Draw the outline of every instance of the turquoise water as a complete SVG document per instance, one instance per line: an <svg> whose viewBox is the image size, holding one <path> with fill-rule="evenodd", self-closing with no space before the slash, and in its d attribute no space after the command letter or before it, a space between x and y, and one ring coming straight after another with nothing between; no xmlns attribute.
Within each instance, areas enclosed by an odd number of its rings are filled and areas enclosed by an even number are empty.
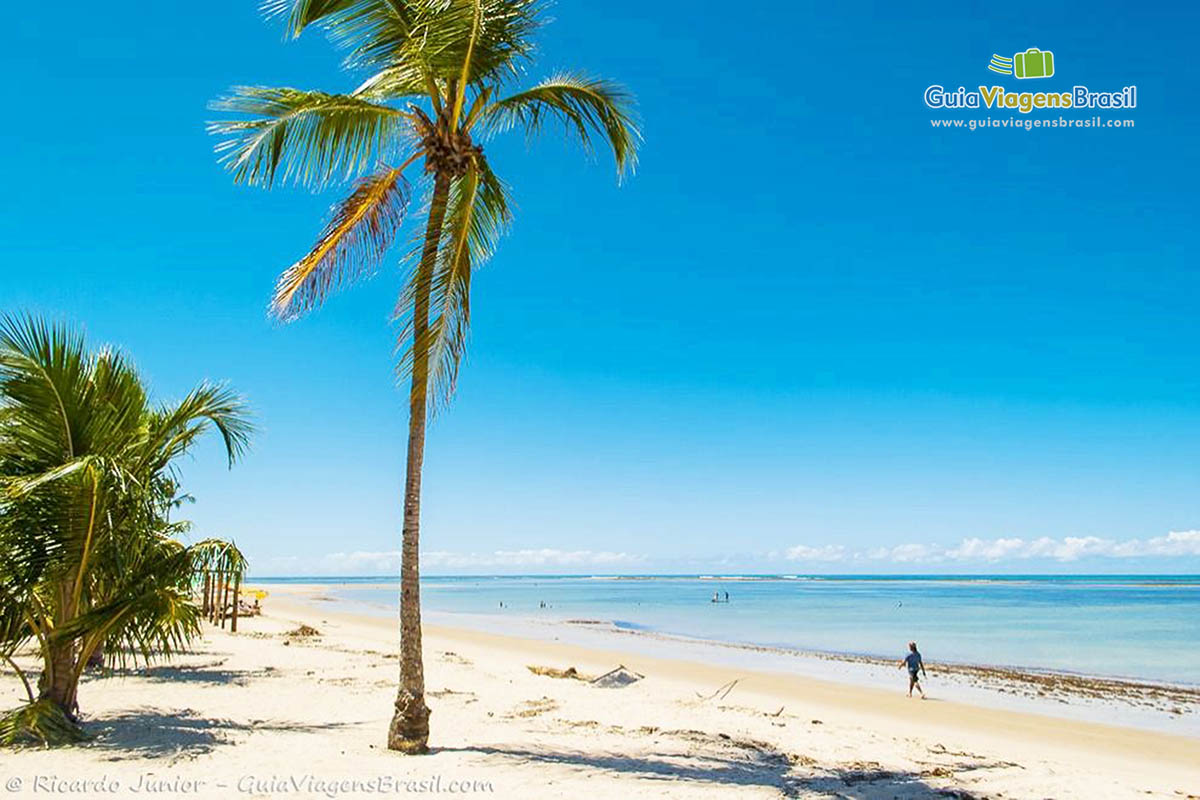
<svg viewBox="0 0 1200 800"><path fill-rule="evenodd" d="M485 577L429 577L422 581L423 605L429 611L554 620L590 619L630 628L705 639L819 651L900 657L908 640L916 639L927 659L1071 671L1092 674L1200 684L1200 576L876 576L680 577L602 578L573 576ZM345 599L370 604L381 614L394 614L397 590L377 588L386 578L287 578L279 582L344 584L334 592ZM729 593L730 603L712 604L713 592Z"/></svg>

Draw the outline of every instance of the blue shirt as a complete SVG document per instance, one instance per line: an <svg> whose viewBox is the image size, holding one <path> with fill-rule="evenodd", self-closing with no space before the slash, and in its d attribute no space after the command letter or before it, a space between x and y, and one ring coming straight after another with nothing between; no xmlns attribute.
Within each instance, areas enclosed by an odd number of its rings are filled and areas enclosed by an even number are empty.
<svg viewBox="0 0 1200 800"><path fill-rule="evenodd" d="M904 660L910 673L916 674L923 667L922 660L920 653L915 651L909 653Z"/></svg>

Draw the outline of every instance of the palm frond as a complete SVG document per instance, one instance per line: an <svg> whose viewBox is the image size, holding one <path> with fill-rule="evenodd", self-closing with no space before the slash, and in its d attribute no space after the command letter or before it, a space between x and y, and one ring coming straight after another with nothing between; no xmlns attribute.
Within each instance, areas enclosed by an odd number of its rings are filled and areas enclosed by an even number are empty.
<svg viewBox="0 0 1200 800"><path fill-rule="evenodd" d="M502 131L520 127L530 137L540 134L548 118L561 121L567 134L577 137L586 150L591 150L591 136L598 133L606 140L613 153L619 177L636 168L637 147L641 137L634 112L632 96L620 85L604 79L592 78L574 73L561 73L545 80L533 87L492 103L480 115L481 123L493 131Z"/></svg>
<svg viewBox="0 0 1200 800"><path fill-rule="evenodd" d="M10 442L7 455L14 460L29 464L31 470L40 471L40 465L70 458L81 451L76 440L82 433L77 429L80 399L71 389L87 382L91 366L85 356L82 335L60 326L53 326L29 316L6 316L0 323L0 394L6 414L5 436ZM10 469L20 471L15 463Z"/></svg>
<svg viewBox="0 0 1200 800"><path fill-rule="evenodd" d="M299 37L306 27L317 22L327 21L331 15L345 14L348 9L360 4L363 0L263 0L260 7L265 18L285 17L285 34L291 38ZM396 4L402 6L402 2Z"/></svg>
<svg viewBox="0 0 1200 800"><path fill-rule="evenodd" d="M0 658L8 659L35 634L29 624L27 613L38 580L44 572L47 564L53 555L35 533L26 526L0 523L5 530L0 530L0 543L4 544L0 552Z"/></svg>
<svg viewBox="0 0 1200 800"><path fill-rule="evenodd" d="M523 65L533 54L534 35L542 25L545 3L540 0L424 0L424 4L432 9L422 17L424 28L437 44L430 59L441 77L458 81L460 96L466 86L501 82L518 76Z"/></svg>
<svg viewBox="0 0 1200 800"><path fill-rule="evenodd" d="M465 354L470 322L470 290L472 273L486 262L511 222L510 204L506 187L483 160L478 160L452 185L447 205L443 234L430 284L431 318L425 336L414 339L413 300L418 289L415 269L401 297L398 373L400 379L411 377L419 361L416 357L418 350L427 354L425 374L417 376L418 381L424 381L433 395L432 413L448 404L456 388L458 371Z"/></svg>
<svg viewBox="0 0 1200 800"><path fill-rule="evenodd" d="M5 476L2 488L7 499L18 499L31 494L46 484L73 476L83 470L96 466L100 459L94 456L88 455L66 461L40 473Z"/></svg>
<svg viewBox="0 0 1200 800"><path fill-rule="evenodd" d="M78 641L87 654L102 642L118 643L121 648L112 648L120 658L125 651L145 662L179 653L199 632L200 611L190 599L192 582L196 564L191 550L171 538L159 536L122 544L127 563L120 573L106 576L108 583L86 611L56 627L51 639Z"/></svg>
<svg viewBox="0 0 1200 800"><path fill-rule="evenodd" d="M209 134L225 137L216 147L219 162L233 175L235 182L271 187L277 178L320 189L333 181L350 179L394 156L403 145L408 128L406 113L354 94L344 95L294 89L240 86L210 106L214 110L247 115L253 118L219 121L208 124Z"/></svg>
<svg viewBox="0 0 1200 800"><path fill-rule="evenodd" d="M475 47L480 38L482 25L483 4L481 0L472 0L472 22L466 43L466 48L459 76L455 84L457 88L453 98L450 119L451 128L457 128L467 90L470 85L474 64Z"/></svg>
<svg viewBox="0 0 1200 800"><path fill-rule="evenodd" d="M102 457L117 457L127 442L140 438L142 421L146 409L147 399L144 383L132 362L120 351L111 347L104 347L93 355L89 381L84 386L74 387L90 410L80 415L78 427L81 433L76 438L81 451Z"/></svg>
<svg viewBox="0 0 1200 800"><path fill-rule="evenodd" d="M418 19L422 12L433 3L408 0L265 0L262 7L266 17L285 17L285 36L296 38L309 26L320 23L334 44L347 51L346 64L347 68L378 67L403 61L417 64L424 74L432 75L424 57ZM407 58L397 57L403 52Z"/></svg>
<svg viewBox="0 0 1200 800"><path fill-rule="evenodd" d="M382 102L432 94L435 101L440 102L441 94L436 87L416 65L408 62L403 62L383 68L367 79L353 92L353 96L374 102Z"/></svg>
<svg viewBox="0 0 1200 800"><path fill-rule="evenodd" d="M38 745L51 746L78 743L87 739L81 728L67 716L63 710L49 701L42 700L23 705L0 716L0 746Z"/></svg>
<svg viewBox="0 0 1200 800"><path fill-rule="evenodd" d="M372 271L391 245L404 216L409 198L409 186L402 173L407 163L397 168L387 168L358 182L353 194L333 209L331 219L312 250L280 275L271 305L271 312L280 319L290 320L322 303L331 291Z"/></svg>
<svg viewBox="0 0 1200 800"><path fill-rule="evenodd" d="M233 542L215 538L209 538L197 542L188 547L189 556L192 560L195 570L201 570L205 569L233 573L244 573L249 563L244 555Z"/></svg>
<svg viewBox="0 0 1200 800"><path fill-rule="evenodd" d="M174 407L162 407L152 417L150 428L150 446L145 450L153 455L155 463L150 466L160 469L186 451L205 431L209 425L216 427L225 445L227 460L230 467L246 452L254 429L246 401L226 386L202 382Z"/></svg>
<svg viewBox="0 0 1200 800"><path fill-rule="evenodd" d="M285 16L287 35L296 36L309 25L320 23L333 43L345 51L348 69L378 69L403 63L410 64L429 80L457 80L466 62L470 61L469 81L515 76L518 62L532 54L532 35L541 24L542 0L268 0L264 8L269 16ZM467 49L474 50L470 59L466 58Z"/></svg>

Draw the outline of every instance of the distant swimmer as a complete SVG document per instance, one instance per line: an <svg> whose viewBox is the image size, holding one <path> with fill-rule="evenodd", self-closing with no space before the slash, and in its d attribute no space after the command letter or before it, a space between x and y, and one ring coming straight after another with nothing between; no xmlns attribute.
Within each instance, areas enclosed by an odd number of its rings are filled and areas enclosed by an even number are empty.
<svg viewBox="0 0 1200 800"><path fill-rule="evenodd" d="M728 592L727 590L724 594L724 600L725 602L729 602L730 597Z"/></svg>
<svg viewBox="0 0 1200 800"><path fill-rule="evenodd" d="M719 592L715 591L712 598L711 602L714 603L719 603L720 601L720 597Z"/></svg>
<svg viewBox="0 0 1200 800"><path fill-rule="evenodd" d="M910 652L898 663L901 668L907 667L909 678L908 696L911 697L914 686L920 694L921 699L926 698L920 683L920 678L926 675L922 657L918 650L915 642L908 642Z"/></svg>

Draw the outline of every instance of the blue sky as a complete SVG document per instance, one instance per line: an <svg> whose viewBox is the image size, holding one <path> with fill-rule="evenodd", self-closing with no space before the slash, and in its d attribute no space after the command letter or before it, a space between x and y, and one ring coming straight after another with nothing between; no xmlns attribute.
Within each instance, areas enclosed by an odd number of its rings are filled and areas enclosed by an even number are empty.
<svg viewBox="0 0 1200 800"><path fill-rule="evenodd" d="M428 572L1200 571L1200 436L1195 205L1195 9L1176 4L1093 3L1085 19L1072 4L746 3L733 19L688 2L561 2L530 77L573 66L625 82L639 97L646 138L638 175L618 188L609 161L589 160L558 140L489 142L490 163L516 188L517 225L473 286L473 340L455 404L429 434L423 544ZM0 305L84 323L93 339L127 348L162 397L178 396L199 378L226 379L251 400L263 428L250 459L226 473L213 442L184 467L198 534L234 536L262 573L386 573L395 568L405 429L403 396L393 388L389 314L398 284L393 265L302 321L282 328L264 315L274 276L308 248L337 193L235 188L213 160L206 102L236 83L348 90L357 84L319 33L288 44L248 0L214 0L201 11L172 4L31 6L8 22L11 35L1 58L8 81L0 137L8 156L0 229L5 239ZM1136 120L1123 130L932 130L931 118L983 118L988 112L931 112L921 99L930 83L1029 90L1138 86L1138 108L1105 115ZM1031 47L1055 52L1056 78L1023 82L986 72L987 59Z"/></svg>

